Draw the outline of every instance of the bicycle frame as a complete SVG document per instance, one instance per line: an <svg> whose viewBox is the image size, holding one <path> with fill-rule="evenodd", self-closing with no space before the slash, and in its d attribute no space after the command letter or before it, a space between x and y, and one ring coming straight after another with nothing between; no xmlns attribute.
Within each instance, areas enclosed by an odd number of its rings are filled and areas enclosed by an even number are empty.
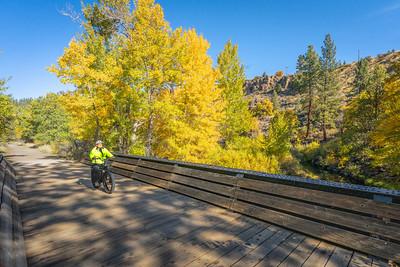
<svg viewBox="0 0 400 267"><path fill-rule="evenodd" d="M109 171L109 165L108 160L104 160L106 161L102 164L99 164L99 171L100 173L99 172L101 183L104 179L104 174Z"/></svg>

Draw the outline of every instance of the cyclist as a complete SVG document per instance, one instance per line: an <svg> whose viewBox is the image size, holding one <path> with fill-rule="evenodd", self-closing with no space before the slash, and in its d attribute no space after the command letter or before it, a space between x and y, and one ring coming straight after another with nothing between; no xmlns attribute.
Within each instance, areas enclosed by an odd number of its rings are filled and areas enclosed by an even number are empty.
<svg viewBox="0 0 400 267"><path fill-rule="evenodd" d="M108 158L114 157L113 156L104 146L103 148L103 144L101 140L97 140L95 144L95 147L90 151L89 156L90 159L92 164L91 171L91 177L95 184L98 184L98 176L100 169L100 165L104 164L104 161Z"/></svg>

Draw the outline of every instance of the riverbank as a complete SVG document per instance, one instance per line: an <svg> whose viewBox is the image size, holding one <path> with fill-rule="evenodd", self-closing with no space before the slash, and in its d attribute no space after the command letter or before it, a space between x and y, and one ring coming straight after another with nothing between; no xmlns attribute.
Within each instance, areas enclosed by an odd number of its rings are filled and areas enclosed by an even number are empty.
<svg viewBox="0 0 400 267"><path fill-rule="evenodd" d="M378 175L374 176L366 177L362 179L358 177L343 175L342 173L333 171L334 167L329 169L306 161L300 161L300 164L303 169L302 172L308 175L304 175L310 178L345 183L356 184L376 187L388 189L400 190L400 182L398 178L388 177L384 177L383 174Z"/></svg>

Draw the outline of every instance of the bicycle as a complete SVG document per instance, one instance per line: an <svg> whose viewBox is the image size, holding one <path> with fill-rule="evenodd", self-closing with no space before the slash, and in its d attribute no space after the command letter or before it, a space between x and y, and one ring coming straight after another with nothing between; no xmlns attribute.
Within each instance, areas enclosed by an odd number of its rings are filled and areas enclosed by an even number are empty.
<svg viewBox="0 0 400 267"><path fill-rule="evenodd" d="M113 176L113 175L109 169L108 163L107 159L103 164L99 164L99 170L97 174L98 177L97 182L97 184L94 178L95 177L91 177L91 181L94 188L96 189L100 188L101 185L103 185L103 188L106 193L111 194L115 189L115 180Z"/></svg>

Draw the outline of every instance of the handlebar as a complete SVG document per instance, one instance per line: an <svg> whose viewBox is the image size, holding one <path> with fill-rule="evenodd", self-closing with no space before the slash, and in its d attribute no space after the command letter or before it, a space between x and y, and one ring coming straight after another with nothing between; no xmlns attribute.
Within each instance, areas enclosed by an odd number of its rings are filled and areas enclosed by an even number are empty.
<svg viewBox="0 0 400 267"><path fill-rule="evenodd" d="M104 159L104 161L101 165L107 166L109 162L109 158L105 158L107 159ZM100 159L102 158L96 157L95 157L91 160L95 160Z"/></svg>

